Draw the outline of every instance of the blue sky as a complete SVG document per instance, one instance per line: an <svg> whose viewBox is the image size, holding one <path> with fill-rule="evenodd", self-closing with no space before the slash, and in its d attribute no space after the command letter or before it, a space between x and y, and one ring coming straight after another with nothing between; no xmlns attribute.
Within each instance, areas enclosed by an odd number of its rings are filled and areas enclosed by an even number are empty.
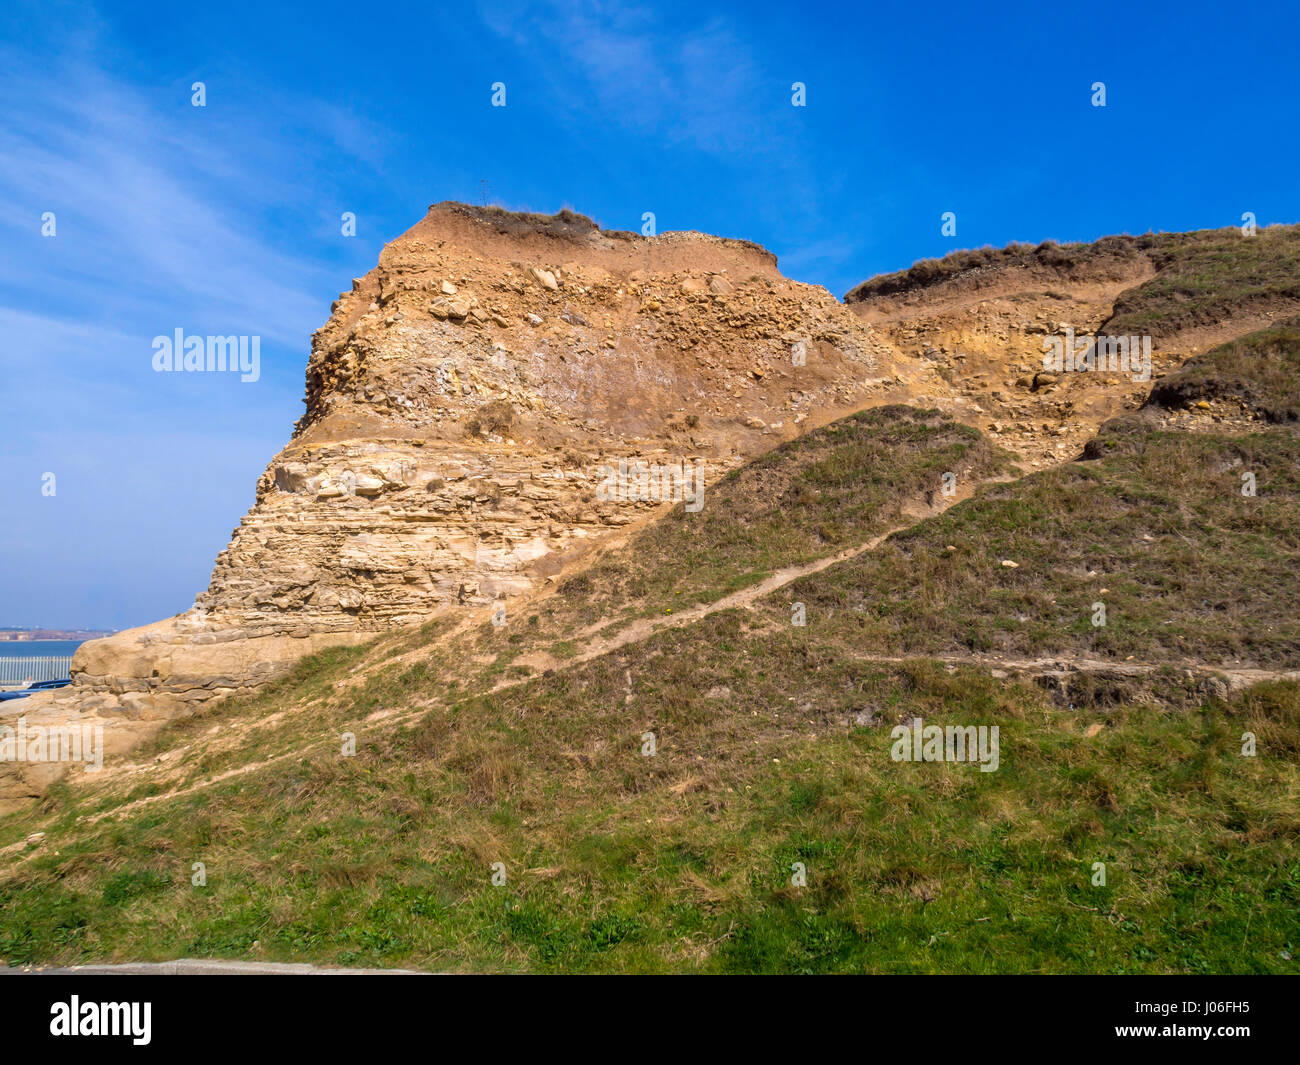
<svg viewBox="0 0 1300 1065"><path fill-rule="evenodd" d="M310 334L327 319L330 302L435 201L482 199L511 208L552 212L568 205L613 228L640 229L642 212L654 211L659 230L694 229L756 240L778 254L785 274L842 293L858 281L958 247L1236 224L1249 209L1262 224L1297 221L1295 4L856 4L698 3L266 4L8 3L0 15L0 344L4 420L0 430L0 625L129 627L188 609L253 496L255 480L299 416ZM262 378L153 373L151 339L180 327L188 333L261 336ZM942 212L957 213L957 238L940 235ZM1092 82L1106 82L1107 107L1091 107ZM207 107L191 107L192 82L206 83ZM793 82L806 83L807 107L790 106ZM342 212L357 214L356 237L340 234ZM506 107L491 107L492 83L506 83ZM56 213L56 236L40 235L45 211ZM42 495L43 474L55 473L55 495Z"/></svg>

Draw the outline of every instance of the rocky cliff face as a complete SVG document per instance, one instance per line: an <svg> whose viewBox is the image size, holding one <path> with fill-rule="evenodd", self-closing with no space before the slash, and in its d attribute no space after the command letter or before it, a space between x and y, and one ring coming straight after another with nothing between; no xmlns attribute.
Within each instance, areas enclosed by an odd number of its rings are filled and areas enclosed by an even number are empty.
<svg viewBox="0 0 1300 1065"><path fill-rule="evenodd" d="M525 593L601 536L657 504L598 499L599 468L622 461L699 466L706 485L736 463L799 432L812 411L817 420L860 405L868 394L878 347L872 331L825 290L782 279L773 256L755 245L686 232L647 237L602 231L581 216L533 217L443 203L383 251L378 266L338 299L330 321L315 335L307 372L307 409L291 440L259 480L256 502L218 561L198 612L211 627L257 635L371 631L418 620L439 609Z"/></svg>
<svg viewBox="0 0 1300 1065"><path fill-rule="evenodd" d="M72 688L16 702L33 722L105 724L111 751L126 750L160 721L212 697L250 691L324 645L359 641L387 628L526 593L578 558L605 535L668 505L659 498L601 498L605 470L623 463L698 470L704 489L733 466L804 430L880 400L887 383L874 373L883 349L868 326L825 290L784 279L773 256L755 244L686 232L650 237L607 231L571 212L548 218L443 203L383 250L378 265L336 300L330 320L315 334L306 373L306 413L257 483L256 502L217 559L209 587L185 615L83 645L74 662ZM0 805L38 794L58 768L8 765L0 773Z"/></svg>
<svg viewBox="0 0 1300 1065"><path fill-rule="evenodd" d="M1170 266L1127 237L1086 246L961 253L859 286L843 305L827 291L783 278L772 255L751 243L685 232L649 237L606 231L572 212L546 218L442 203L382 251L378 266L339 297L308 359L305 414L257 484L256 500L216 562L210 585L187 614L83 645L73 663L73 687L6 704L0 722L23 713L35 724L103 724L108 754L126 751L168 717L216 696L248 692L322 646L363 640L387 628L530 593L608 535L669 505L656 498L613 498L600 490L608 468L625 463L699 471L705 493L730 468L807 429L872 405L901 402L939 408L989 433L1033 470L1075 458L1100 423L1144 402L1152 383L1127 374L1043 373L1044 342L1104 330L1117 305ZM0 765L0 809L41 793L60 766ZM1213 338L1186 332L1160 338L1151 369L1155 380ZM1214 330L1259 328L1252 320L1215 313ZM1176 250L1219 239L1205 234L1160 238ZM1248 276L1255 261L1230 248ZM1289 230L1274 242L1285 251L1295 242ZM1282 313L1270 303L1255 316Z"/></svg>

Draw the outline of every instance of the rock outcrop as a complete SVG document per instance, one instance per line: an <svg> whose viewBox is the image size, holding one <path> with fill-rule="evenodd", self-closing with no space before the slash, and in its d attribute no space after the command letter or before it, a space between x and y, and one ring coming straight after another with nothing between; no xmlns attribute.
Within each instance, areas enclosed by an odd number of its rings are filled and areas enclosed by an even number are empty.
<svg viewBox="0 0 1300 1065"><path fill-rule="evenodd" d="M649 237L603 230L580 215L533 216L447 203L434 206L423 220L383 249L378 265L336 300L331 318L312 340L304 413L289 442L258 480L255 503L216 562L210 585L188 614L83 645L74 659L72 688L15 702L7 712L100 721L137 736L204 699L251 690L323 645L360 641L384 629L527 592L613 531L664 504L660 498L600 499L601 470L624 462L700 469L704 489L733 466L804 430L875 402L884 384L872 371L883 351L872 330L826 290L782 278L774 256L752 243L685 232ZM0 779L0 803L39 792L48 773L42 769Z"/></svg>
<svg viewBox="0 0 1300 1065"><path fill-rule="evenodd" d="M73 662L73 686L4 705L0 717L104 723L108 751L125 750L167 718L215 696L251 691L309 652L452 611L528 594L615 531L668 505L654 492L611 497L599 490L611 467L696 470L705 490L729 469L797 434L866 407L898 402L938 408L991 434L1032 470L1077 457L1100 423L1142 405L1154 381L1225 332L1256 330L1300 301L1291 266L1300 256L1300 228L1286 227L1243 246L1227 231L1104 239L1093 244L962 252L857 286L843 304L824 289L785 279L772 255L755 244L686 232L649 237L602 230L580 214L524 215L445 202L383 250L378 265L336 300L330 319L314 336L306 376L305 413L257 483L255 502L216 561L210 585L187 614L83 645ZM1044 342L1106 331L1119 310L1121 323L1174 322L1174 331L1158 335L1149 380L1123 374L1043 373ZM1206 255L1233 264L1236 280L1206 303L1169 318L1166 298ZM56 768L0 766L0 809L40 793ZM1243 307L1220 305L1234 292L1248 293Z"/></svg>
<svg viewBox="0 0 1300 1065"><path fill-rule="evenodd" d="M438 609L522 594L600 536L656 504L598 500L599 469L620 460L701 465L708 478L798 432L812 411L820 419L862 404L878 348L871 331L825 290L782 279L773 256L753 244L687 232L648 237L602 231L581 216L533 217L443 203L383 251L378 266L338 299L330 321L315 335L307 372L306 411L291 440L258 482L257 500L221 556L197 608L210 626L261 636L300 632L371 632L420 620Z"/></svg>

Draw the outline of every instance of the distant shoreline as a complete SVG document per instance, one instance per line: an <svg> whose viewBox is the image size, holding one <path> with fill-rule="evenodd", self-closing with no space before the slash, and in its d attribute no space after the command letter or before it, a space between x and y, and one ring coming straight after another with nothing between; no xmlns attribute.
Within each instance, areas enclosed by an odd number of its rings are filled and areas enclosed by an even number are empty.
<svg viewBox="0 0 1300 1065"><path fill-rule="evenodd" d="M83 641L112 635L114 630L56 629L0 629L0 642L27 642L72 640Z"/></svg>

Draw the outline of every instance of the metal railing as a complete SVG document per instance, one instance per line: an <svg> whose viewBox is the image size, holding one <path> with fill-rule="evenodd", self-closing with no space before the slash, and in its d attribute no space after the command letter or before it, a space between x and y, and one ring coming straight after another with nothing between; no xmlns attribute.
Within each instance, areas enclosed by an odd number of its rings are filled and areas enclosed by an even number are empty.
<svg viewBox="0 0 1300 1065"><path fill-rule="evenodd" d="M39 657L0 657L0 686L17 686L32 682L61 679L67 679L70 675L71 656L43 656Z"/></svg>

